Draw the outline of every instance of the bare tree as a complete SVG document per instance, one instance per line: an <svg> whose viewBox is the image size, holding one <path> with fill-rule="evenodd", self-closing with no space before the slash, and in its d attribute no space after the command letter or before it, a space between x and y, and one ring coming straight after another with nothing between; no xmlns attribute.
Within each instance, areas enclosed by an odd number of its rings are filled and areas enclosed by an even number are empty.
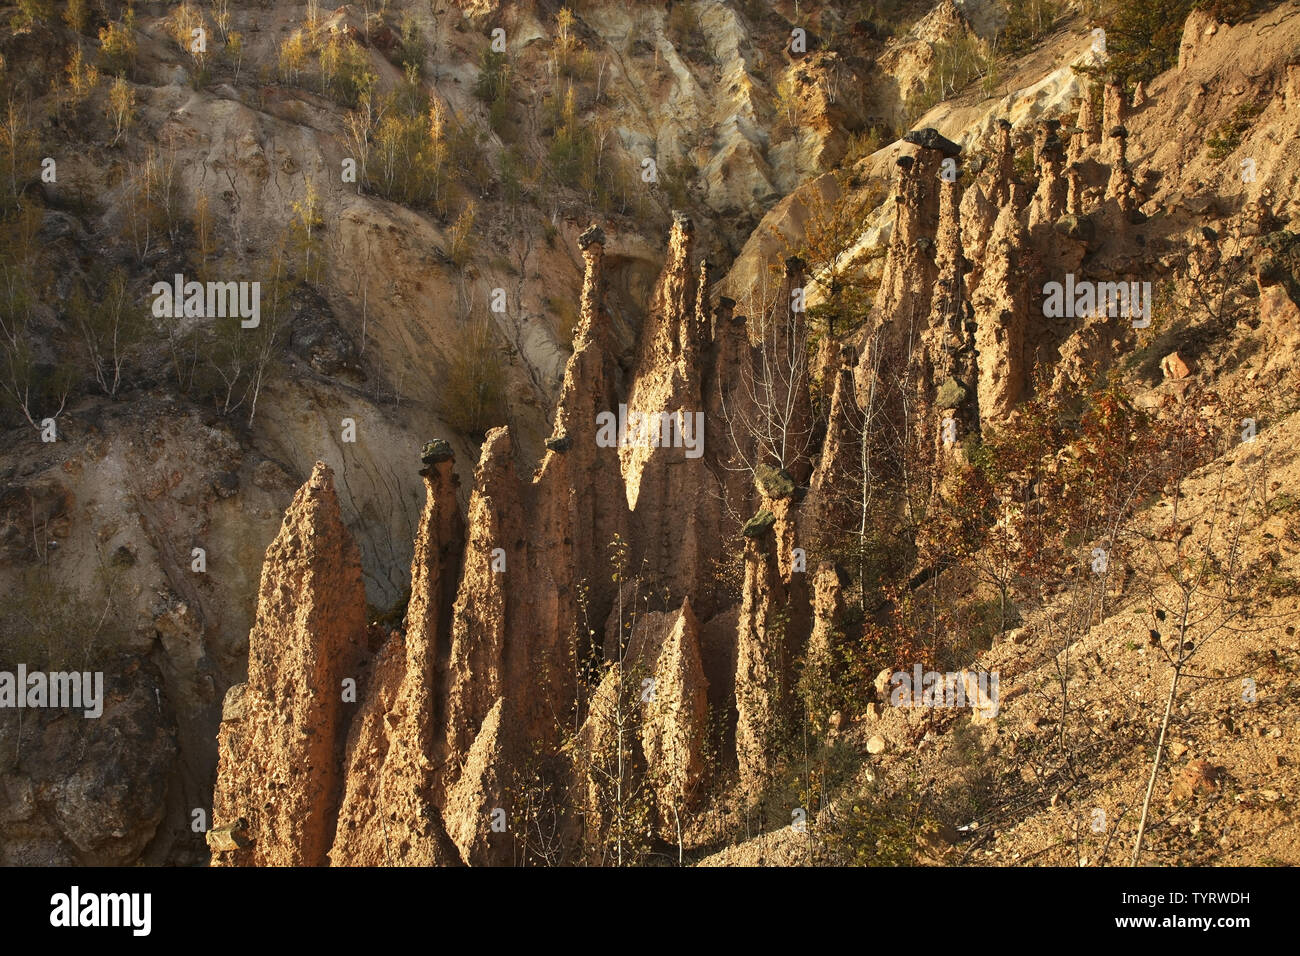
<svg viewBox="0 0 1300 956"><path fill-rule="evenodd" d="M751 340L757 338L755 362L740 367L741 400L723 404L723 413L740 468L752 473L763 463L791 471L807 460L814 443L814 425L808 389L807 313L802 304L802 266L791 264L785 282L775 283L765 276L750 288L742 305L750 318Z"/></svg>
<svg viewBox="0 0 1300 956"><path fill-rule="evenodd" d="M1192 672L1188 667L1222 631L1234 629L1235 622L1249 615L1251 605L1249 589L1245 582L1242 555L1247 507L1231 499L1226 456L1217 463L1212 496L1199 500L1196 514L1186 515L1190 501L1182 492L1181 479L1174 487L1170 499L1173 506L1168 536L1155 537L1147 542L1147 555L1155 571L1146 583L1154 621L1151 636L1169 666L1169 684L1143 801L1130 864L1138 865L1147 828L1150 809L1183 679L1216 679L1211 675ZM1247 487L1265 488L1264 461L1259 461ZM1185 521L1194 530L1186 536L1181 532Z"/></svg>
<svg viewBox="0 0 1300 956"><path fill-rule="evenodd" d="M102 286L102 298L98 304L90 304L80 289L74 294L71 306L96 382L107 396L116 396L122 383L122 369L148 330L148 316L131 300L126 273L120 269L115 271Z"/></svg>

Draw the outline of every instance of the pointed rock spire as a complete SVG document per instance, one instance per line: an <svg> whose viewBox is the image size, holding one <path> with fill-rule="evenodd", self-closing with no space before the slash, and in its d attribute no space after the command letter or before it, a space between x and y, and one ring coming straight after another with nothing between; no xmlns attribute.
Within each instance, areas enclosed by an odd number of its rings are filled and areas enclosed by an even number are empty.
<svg viewBox="0 0 1300 956"><path fill-rule="evenodd" d="M366 601L358 548L343 522L330 467L318 461L306 483L297 491L263 563L255 622L249 636L249 670L241 720L222 722L218 740L219 760L213 817L214 829L241 821L249 845L213 855L216 865L313 866L326 864L342 788L341 751L351 705L343 702L344 678L357 679L364 642Z"/></svg>

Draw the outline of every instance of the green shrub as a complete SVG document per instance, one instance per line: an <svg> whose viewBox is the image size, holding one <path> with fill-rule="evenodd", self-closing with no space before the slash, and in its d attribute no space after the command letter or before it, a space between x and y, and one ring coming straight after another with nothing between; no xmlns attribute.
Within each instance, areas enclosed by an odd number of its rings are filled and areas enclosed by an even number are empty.
<svg viewBox="0 0 1300 956"><path fill-rule="evenodd" d="M368 55L364 49L341 34L332 34L319 50L318 55L322 92L344 106L355 107L363 94L369 93L376 85L378 78L371 70Z"/></svg>
<svg viewBox="0 0 1300 956"><path fill-rule="evenodd" d="M510 90L510 69L506 53L494 51L489 48L484 50L480 62L480 71L475 83L474 94L482 101L489 104L508 95Z"/></svg>
<svg viewBox="0 0 1300 956"><path fill-rule="evenodd" d="M400 31L401 39L398 61L404 70L414 68L417 72L422 73L425 58L427 54L427 44L414 19L409 12L403 14Z"/></svg>
<svg viewBox="0 0 1300 956"><path fill-rule="evenodd" d="M1209 158L1216 161L1226 159L1241 143L1243 134L1249 130L1253 120L1266 107L1266 101L1261 100L1238 104L1229 120L1220 124L1206 140Z"/></svg>
<svg viewBox="0 0 1300 956"><path fill-rule="evenodd" d="M1048 0L1003 0L1002 6L1007 18L1000 36L1000 45L1010 56L1019 56L1031 50L1050 30L1058 15L1057 7Z"/></svg>
<svg viewBox="0 0 1300 956"><path fill-rule="evenodd" d="M934 59L929 69L923 88L906 99L904 106L906 124L909 128L936 104L952 96L967 86L973 79L986 75L991 68L991 57L985 44L976 37L961 35L951 41L940 41L933 45Z"/></svg>
<svg viewBox="0 0 1300 956"><path fill-rule="evenodd" d="M551 64L555 75L569 80L583 81L591 78L595 68L595 60L593 55L576 35L575 18L571 10L567 6L561 8L556 15L556 34L550 53Z"/></svg>
<svg viewBox="0 0 1300 956"><path fill-rule="evenodd" d="M1102 18L1101 25L1106 32L1107 61L1104 66L1086 71L1098 74L1107 74L1127 84L1148 81L1176 63L1186 18L1195 9L1205 9L1218 19L1231 23L1245 18L1266 5L1265 0L1137 0L1129 3L1117 4L1110 15Z"/></svg>
<svg viewBox="0 0 1300 956"><path fill-rule="evenodd" d="M134 66L137 50L137 45L134 37L135 19L133 8L128 7L123 19L109 23L98 31L102 65L106 71L119 75L129 72Z"/></svg>
<svg viewBox="0 0 1300 956"><path fill-rule="evenodd" d="M560 122L555 131L549 152L549 156L553 172L561 184L575 188L581 186L583 172L591 167L595 149L590 127L578 121L573 86L568 86L561 109Z"/></svg>
<svg viewBox="0 0 1300 956"><path fill-rule="evenodd" d="M854 866L907 866L916 863L917 838L936 824L924 809L924 796L911 786L893 792L885 784L874 784L862 790L855 798L841 801L830 823L820 828L822 840L838 864Z"/></svg>
<svg viewBox="0 0 1300 956"><path fill-rule="evenodd" d="M13 19L13 26L18 29L27 27L47 21L50 17L52 5L50 0L17 0L18 12Z"/></svg>
<svg viewBox="0 0 1300 956"><path fill-rule="evenodd" d="M481 441L490 429L506 423L505 376L501 363L501 356L494 328L489 320L484 319L472 323L463 329L450 351L451 357L441 397L441 414L445 422L460 433Z"/></svg>
<svg viewBox="0 0 1300 956"><path fill-rule="evenodd" d="M451 143L441 112L435 109L428 114L408 114L398 110L389 110L372 133L365 164L367 186L385 198L410 206L427 206L444 213L453 165L457 158L457 150L465 148L461 143Z"/></svg>

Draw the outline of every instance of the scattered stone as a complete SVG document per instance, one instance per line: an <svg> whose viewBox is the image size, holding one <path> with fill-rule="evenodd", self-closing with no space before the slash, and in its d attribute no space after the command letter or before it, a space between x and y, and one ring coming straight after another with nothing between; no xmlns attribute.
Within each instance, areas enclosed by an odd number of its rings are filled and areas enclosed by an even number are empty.
<svg viewBox="0 0 1300 956"><path fill-rule="evenodd" d="M1096 230L1093 221L1086 216L1070 214L1062 217L1055 223L1054 227L1057 232L1071 239L1087 243L1095 239Z"/></svg>
<svg viewBox="0 0 1300 956"><path fill-rule="evenodd" d="M791 475L784 469L779 469L763 463L755 469L754 480L756 488L767 498L774 501L792 497L796 491L796 485Z"/></svg>
<svg viewBox="0 0 1300 956"><path fill-rule="evenodd" d="M1190 762L1181 772L1172 789L1171 797L1175 800L1183 800L1199 794L1213 793L1217 788L1220 770L1201 758Z"/></svg>
<svg viewBox="0 0 1300 956"><path fill-rule="evenodd" d="M215 852L225 852L248 848L252 842L247 833L248 821L242 817L234 823L211 829L206 836L206 841L209 847Z"/></svg>
<svg viewBox="0 0 1300 956"><path fill-rule="evenodd" d="M247 688L247 683L239 683L229 687L223 700L222 711L222 722L235 722L240 720L244 717L246 708L245 696Z"/></svg>
<svg viewBox="0 0 1300 956"><path fill-rule="evenodd" d="M1188 377L1191 373L1191 368L1187 362L1177 350L1164 357L1161 361L1161 369L1166 379L1180 380Z"/></svg>
<svg viewBox="0 0 1300 956"><path fill-rule="evenodd" d="M887 747L887 741L881 735L873 735L868 741L866 746L869 754L876 755L883 753Z"/></svg>
<svg viewBox="0 0 1300 956"><path fill-rule="evenodd" d="M961 146L943 136L936 130L932 128L925 128L907 133L902 139L906 142L924 149L938 150L946 157L957 157L961 152Z"/></svg>
<svg viewBox="0 0 1300 956"><path fill-rule="evenodd" d="M942 384L938 390L935 401L936 407L942 409L954 409L960 407L968 395L968 389L960 382L953 378L948 378Z"/></svg>
<svg viewBox="0 0 1300 956"><path fill-rule="evenodd" d="M744 524L742 534L747 537L756 538L763 536L771 530L775 523L775 517L771 511L761 510Z"/></svg>
<svg viewBox="0 0 1300 956"><path fill-rule="evenodd" d="M294 481L282 466L270 459L262 459L252 468L252 480L254 485L261 490L276 493L294 489L296 485Z"/></svg>
<svg viewBox="0 0 1300 956"><path fill-rule="evenodd" d="M960 835L956 829L949 824L935 823L928 824L921 829L917 837L917 844L923 859L927 862L938 864L945 862L951 848L958 842Z"/></svg>
<svg viewBox="0 0 1300 956"><path fill-rule="evenodd" d="M219 498L226 499L231 497L238 493L239 487L239 478L237 473L232 471L223 471L214 476L211 483L214 492Z"/></svg>
<svg viewBox="0 0 1300 956"><path fill-rule="evenodd" d="M454 452L449 442L442 439L434 439L424 444L421 454L421 462L427 466L454 459Z"/></svg>

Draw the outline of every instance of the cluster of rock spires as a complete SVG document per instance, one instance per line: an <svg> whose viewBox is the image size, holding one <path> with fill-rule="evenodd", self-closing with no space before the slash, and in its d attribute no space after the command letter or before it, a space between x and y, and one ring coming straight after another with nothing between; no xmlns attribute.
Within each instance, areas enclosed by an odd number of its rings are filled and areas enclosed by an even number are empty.
<svg viewBox="0 0 1300 956"><path fill-rule="evenodd" d="M320 462L291 505L264 564L247 683L230 689L223 715L211 848L217 865L500 864L517 859L524 769L547 764L547 787L561 789L575 808L561 834L579 847L600 829L599 757L625 718L624 687L633 685L639 776L655 796L659 825L670 833L693 802L705 774L703 751L709 712L731 713L743 778L762 775L773 725L791 689L790 671L811 627L810 600L792 556L797 540L794 474L809 475L810 458L767 464L758 487L732 470L740 454L753 461L757 443L725 424L750 392L733 375L759 361L731 301L708 308L708 264L692 260L693 225L678 215L628 382L615 360L601 298L604 234L595 226L579 238L586 266L579 325L546 453L531 479L519 475L508 428L486 435L464 523L457 510L454 462L447 442L429 442L423 453L426 505L419 524L404 633L366 624L360 562L340 515L330 469ZM705 453L693 458L671 443L601 447L595 417L622 404L645 414L706 412ZM739 606L714 582L714 564L745 541L745 590ZM804 281L798 261L788 267L782 296ZM811 421L807 378L791 384ZM788 623L777 605L797 607ZM740 526L755 508L761 520Z"/></svg>
<svg viewBox="0 0 1300 956"><path fill-rule="evenodd" d="M1129 281L1147 277L1130 250L1144 217L1138 210L1143 201L1127 159L1124 120L1128 104L1118 83L1103 86L1103 117L1096 116L1090 96L1079 99L1076 126L1063 129L1059 119L1041 119L1032 130L1033 179L1025 183L1017 174L1012 124L1000 120L990 143L970 161L962 160L959 146L927 128L904 136L918 151L899 157L895 221L874 314L879 317L863 343L907 369L920 404L913 420L921 447L935 446L936 457L958 453L964 437L991 422L1003 421L1028 390L1033 369L1040 362L1059 366L1062 377L1083 371L1070 355L1090 348L1093 339L1123 340L1127 319L1110 315L1044 319L1041 287L1068 274L1100 281ZM859 364L856 387L863 403L881 367L882 357ZM944 441L941 423L949 417L957 424Z"/></svg>
<svg viewBox="0 0 1300 956"><path fill-rule="evenodd" d="M431 441L423 453L426 505L419 525L404 632L368 626L358 553L341 519L329 468L319 463L292 503L264 564L246 684L230 689L223 716L211 848L217 865L498 864L521 860L519 830L540 801L563 807L554 839L582 857L604 827L601 759L633 727L635 772L654 795L659 831L668 839L705 783L704 732L711 715L721 724L743 788L757 788L773 769L774 740L791 705L796 660L827 655L842 611L841 578L832 564L805 567L812 527L847 522L837 503L861 442L860 411L902 370L922 405L900 411L940 466L966 435L1003 418L1024 395L1034 362L1089 334L1107 340L1124 335L1122 318L1041 319L1041 285L1092 260L1121 269L1125 235L1140 223L1139 196L1126 160L1122 94L1107 88L1100 120L1085 97L1072 130L1048 120L1033 129L1034 186L1017 180L1011 126L1002 122L983 156L964 163L960 147L928 128L905 137L916 151L900 158L894 225L872 321L826 372L832 398L824 432L815 431L806 368L773 380L759 337L729 298L710 305L708 264L694 262L692 222L677 216L631 370L619 368L602 304L604 233L593 226L579 240L586 266L579 324L545 454L532 477L520 475L509 429L487 433L464 522L459 515L451 449ZM597 442L596 416L624 405L646 415L705 412L704 453L693 459L671 444L606 447ZM762 415L761 395L787 409L790 430L815 436L781 458L747 423ZM790 259L764 324L780 340L805 319L788 303L805 282L804 263ZM743 587L737 600L713 573L743 543ZM940 440L944 418L956 421L957 433Z"/></svg>

